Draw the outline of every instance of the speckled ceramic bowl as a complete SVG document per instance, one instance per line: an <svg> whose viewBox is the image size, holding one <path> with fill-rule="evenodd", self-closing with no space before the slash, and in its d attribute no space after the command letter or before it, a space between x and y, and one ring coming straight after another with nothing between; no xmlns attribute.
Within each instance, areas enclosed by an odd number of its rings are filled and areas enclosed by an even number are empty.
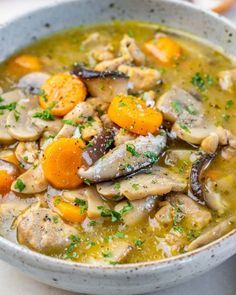
<svg viewBox="0 0 236 295"><path fill-rule="evenodd" d="M84 293L109 295L124 294L141 294L172 286L190 279L215 267L236 253L236 230L217 241L191 253L161 261L115 266L94 266L59 260L42 255L10 242L0 237L0 257L7 262L18 267L32 277L47 284L71 291ZM188 4L167 0L112 0L76 0L68 1L38 10L0 26L0 62L16 50L39 38L55 31L87 23L106 21L116 19L135 19L166 24L199 36L219 47L227 54L231 55L235 54L236 42L236 28L223 18L211 13L204 12Z"/></svg>

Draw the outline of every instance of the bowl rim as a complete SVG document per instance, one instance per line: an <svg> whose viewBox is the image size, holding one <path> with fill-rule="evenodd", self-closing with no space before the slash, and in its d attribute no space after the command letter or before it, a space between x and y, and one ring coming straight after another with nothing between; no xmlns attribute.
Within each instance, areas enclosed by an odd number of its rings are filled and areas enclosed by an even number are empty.
<svg viewBox="0 0 236 295"><path fill-rule="evenodd" d="M0 237L0 254L2 250L10 255L16 256L20 255L27 260L27 264L38 262L40 262L40 269L48 270L50 265L56 273L55 266L61 267L65 270L71 270L71 268L79 269L81 271L87 272L87 270L101 271L102 272L107 271L111 274L110 270L115 270L118 272L128 271L135 268L138 271L147 271L147 269L157 268L165 268L175 262L190 261L199 254L212 250L217 247L223 247L223 244L227 242L231 237L236 236L236 229L234 229L220 238L206 245L186 253L159 260L147 261L134 263L111 265L104 264L96 265L60 259L55 257L48 256L32 250L24 246L11 241L1 236ZM86 2L87 0L61 0L46 4L42 7L36 8L17 16L15 16L0 24L0 30L1 30L15 22L23 20L25 17L40 13L56 6L67 5L80 2ZM236 26L224 16L220 15L213 11L203 9L187 1L171 0L154 0L157 2L168 2L197 11L204 13L219 22L230 27L236 31Z"/></svg>

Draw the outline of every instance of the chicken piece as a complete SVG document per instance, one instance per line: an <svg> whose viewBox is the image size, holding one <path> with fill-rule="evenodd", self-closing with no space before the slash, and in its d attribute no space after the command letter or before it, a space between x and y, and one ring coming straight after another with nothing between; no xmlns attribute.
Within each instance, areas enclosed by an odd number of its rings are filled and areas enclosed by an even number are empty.
<svg viewBox="0 0 236 295"><path fill-rule="evenodd" d="M219 138L217 134L216 133L212 133L201 142L201 146L202 150L208 153L215 153L217 149L219 142Z"/></svg>
<svg viewBox="0 0 236 295"><path fill-rule="evenodd" d="M124 57L122 56L111 60L107 60L100 63L96 65L95 70L98 71L104 72L105 71L116 71L120 65L125 64L129 61Z"/></svg>
<svg viewBox="0 0 236 295"><path fill-rule="evenodd" d="M101 120L97 117L92 117L92 119L88 121L84 124L83 124L81 129L80 127L81 136L83 140L88 141L89 141L94 137L102 132L103 128Z"/></svg>
<svg viewBox="0 0 236 295"><path fill-rule="evenodd" d="M143 91L147 91L157 86L161 76L160 72L157 70L145 67L134 67L126 65L120 65L118 69L119 71L125 73L128 77L129 75L129 87L130 91L134 92Z"/></svg>
<svg viewBox="0 0 236 295"><path fill-rule="evenodd" d="M121 40L120 51L121 56L127 57L126 58L126 59L138 66L140 66L144 64L145 62L145 56L142 51L141 51L137 45L135 40L127 35L124 35L123 39Z"/></svg>
<svg viewBox="0 0 236 295"><path fill-rule="evenodd" d="M26 211L21 218L18 224L17 229L17 235L19 243L24 245L38 252L49 254L59 251L68 246L71 242L69 238L72 235L77 235L77 230L73 227L64 223L62 219L58 215L54 213L49 209L43 208L33 208Z"/></svg>
<svg viewBox="0 0 236 295"><path fill-rule="evenodd" d="M230 69L232 70L228 70L219 72L218 77L219 75L219 82L221 89L227 91L231 92L233 87L236 83L236 69Z"/></svg>
<svg viewBox="0 0 236 295"><path fill-rule="evenodd" d="M97 63L114 59L114 55L111 50L112 49L111 46L98 46L91 50L88 54L88 61L91 68L95 67Z"/></svg>
<svg viewBox="0 0 236 295"><path fill-rule="evenodd" d="M155 219L157 220L158 224L163 225L169 226L169 225L173 224L174 210L174 209L169 202L162 202L165 203L157 212L155 215Z"/></svg>

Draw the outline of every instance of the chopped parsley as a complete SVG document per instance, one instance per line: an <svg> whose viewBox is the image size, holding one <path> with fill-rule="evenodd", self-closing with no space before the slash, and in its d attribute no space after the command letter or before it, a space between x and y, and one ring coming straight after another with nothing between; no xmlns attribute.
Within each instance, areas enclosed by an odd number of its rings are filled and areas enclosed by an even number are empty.
<svg viewBox="0 0 236 295"><path fill-rule="evenodd" d="M17 104L18 103L14 102L6 105L0 105L0 110L7 110L11 111L16 109Z"/></svg>
<svg viewBox="0 0 236 295"><path fill-rule="evenodd" d="M65 259L71 259L76 258L78 257L78 253L75 252L75 248L77 247L79 242L81 241L79 236L71 235L68 239L72 241L69 246L65 249L65 253L63 257Z"/></svg>
<svg viewBox="0 0 236 295"><path fill-rule="evenodd" d="M139 184L133 184L132 187L135 191L138 191L139 189Z"/></svg>
<svg viewBox="0 0 236 295"><path fill-rule="evenodd" d="M126 150L131 153L132 156L138 157L141 155L135 150L135 146L132 144L127 144L126 146Z"/></svg>
<svg viewBox="0 0 236 295"><path fill-rule="evenodd" d="M55 120L55 118L49 109L47 109L41 112L37 112L32 115L33 118L39 118L46 121L51 121Z"/></svg>
<svg viewBox="0 0 236 295"><path fill-rule="evenodd" d="M116 189L120 189L120 182L116 182L113 184L113 188Z"/></svg>
<svg viewBox="0 0 236 295"><path fill-rule="evenodd" d="M222 114L222 117L224 121L228 122L230 118L230 115L226 114Z"/></svg>
<svg viewBox="0 0 236 295"><path fill-rule="evenodd" d="M17 179L16 183L15 184L14 188L21 192L25 189L26 185L24 183L21 179Z"/></svg>
<svg viewBox="0 0 236 295"><path fill-rule="evenodd" d="M79 198L76 198L75 201L75 205L80 207L81 214L85 213L88 209L88 206L87 201L84 200Z"/></svg>
<svg viewBox="0 0 236 295"><path fill-rule="evenodd" d="M119 221L123 218L121 218L121 213L118 212L105 207L106 206L99 206L97 207L100 211L101 209L101 216L104 217L111 217L111 221L114 222Z"/></svg>
<svg viewBox="0 0 236 295"><path fill-rule="evenodd" d="M202 75L198 72L193 76L191 81L193 85L201 91L205 91L207 87L208 86L214 85L213 84L214 82L213 77L208 74L203 76L202 78Z"/></svg>
<svg viewBox="0 0 236 295"><path fill-rule="evenodd" d="M188 126L183 123L179 123L180 128L187 132L188 133L190 133L190 128L189 130Z"/></svg>
<svg viewBox="0 0 236 295"><path fill-rule="evenodd" d="M14 117L16 122L18 122L18 121L20 118L20 113L16 110L14 110Z"/></svg>
<svg viewBox="0 0 236 295"><path fill-rule="evenodd" d="M111 258L113 256L112 252L108 251L104 252L102 252L103 257L106 258Z"/></svg>
<svg viewBox="0 0 236 295"><path fill-rule="evenodd" d="M47 96L45 90L41 89L39 89L37 95L42 97L42 98L46 103L48 101Z"/></svg>
<svg viewBox="0 0 236 295"><path fill-rule="evenodd" d="M127 205L126 205L119 211L121 215L122 215L127 212L133 209L133 205L128 201L127 200Z"/></svg>
<svg viewBox="0 0 236 295"><path fill-rule="evenodd" d="M70 125L76 127L79 125L77 123L70 119L66 119L62 120L63 123L67 125Z"/></svg>
<svg viewBox="0 0 236 295"><path fill-rule="evenodd" d="M234 103L232 100L227 100L229 101L226 101L225 109L227 110L233 107Z"/></svg>
<svg viewBox="0 0 236 295"><path fill-rule="evenodd" d="M197 112L193 106L194 105L188 105L186 108L186 110L189 114L194 115L198 114L197 113Z"/></svg>
<svg viewBox="0 0 236 295"><path fill-rule="evenodd" d="M150 161L151 159L151 163L153 163L157 162L158 158L158 157L155 153L150 151L146 151L145 153L144 151L144 156L148 158Z"/></svg>
<svg viewBox="0 0 236 295"><path fill-rule="evenodd" d="M105 144L105 148L106 150L110 148L113 143L114 140L112 139L110 139L106 141Z"/></svg>
<svg viewBox="0 0 236 295"><path fill-rule="evenodd" d="M118 232L114 235L118 238L124 238L125 236L126 235L122 232Z"/></svg>
<svg viewBox="0 0 236 295"><path fill-rule="evenodd" d="M88 185L89 187L91 185L91 181L88 179L84 179L84 181L83 179L84 183Z"/></svg>
<svg viewBox="0 0 236 295"><path fill-rule="evenodd" d="M94 220L91 220L89 223L89 226L94 226L98 223Z"/></svg>
<svg viewBox="0 0 236 295"><path fill-rule="evenodd" d="M172 100L171 105L176 112L178 113L182 113L183 109L182 104L178 101L173 101Z"/></svg>
<svg viewBox="0 0 236 295"><path fill-rule="evenodd" d="M53 216L53 221L56 225L59 221L59 220L57 216Z"/></svg>
<svg viewBox="0 0 236 295"><path fill-rule="evenodd" d="M134 245L137 247L141 247L144 243L145 242L140 239L138 239L134 241Z"/></svg>

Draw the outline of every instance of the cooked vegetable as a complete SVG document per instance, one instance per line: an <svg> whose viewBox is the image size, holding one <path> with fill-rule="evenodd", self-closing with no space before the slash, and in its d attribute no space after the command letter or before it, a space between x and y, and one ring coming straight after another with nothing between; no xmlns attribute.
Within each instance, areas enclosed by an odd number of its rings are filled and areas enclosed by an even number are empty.
<svg viewBox="0 0 236 295"><path fill-rule="evenodd" d="M158 130L162 122L162 117L161 113L152 108L148 108L144 102L144 101L138 98L131 96L116 96L112 101L108 111L108 114L111 120L119 126L128 130L131 132L142 135L146 135L149 133L156 133Z"/></svg>
<svg viewBox="0 0 236 295"><path fill-rule="evenodd" d="M30 93L38 95L41 91L40 89L45 81L50 77L47 73L39 72L34 72L24 76L20 79L18 83L18 87L22 89L27 93Z"/></svg>
<svg viewBox="0 0 236 295"><path fill-rule="evenodd" d="M69 112L80 102L85 100L87 92L85 86L81 80L75 76L67 73L61 73L52 76L45 81L42 86L42 93L39 97L40 104L43 109L50 109L53 115L61 117L65 115Z"/></svg>
<svg viewBox="0 0 236 295"><path fill-rule="evenodd" d="M100 182L117 178L126 175L131 174L140 169L148 166L153 163L157 161L159 155L162 151L166 144L166 138L165 134L154 137L155 136L150 135L145 137L139 137L133 141L129 141L125 144L119 146L113 149L107 153L104 157L100 159L92 166L87 169L83 168L83 167L79 169L79 174L83 179L87 179L92 182Z"/></svg>
<svg viewBox="0 0 236 295"><path fill-rule="evenodd" d="M82 149L84 146L81 140L70 138L62 138L52 143L45 149L42 163L44 174L46 178L51 184L57 188L72 189L77 187L83 182L81 178L77 175L77 171L82 165Z"/></svg>
<svg viewBox="0 0 236 295"><path fill-rule="evenodd" d="M205 202L205 195L204 188L201 182L201 179L203 171L204 171L214 158L215 158L216 154L202 154L201 158L196 161L193 163L191 171L190 180L190 187L193 194L198 200L200 202Z"/></svg>
<svg viewBox="0 0 236 295"><path fill-rule="evenodd" d="M76 204L71 204L67 202L63 201L63 200L61 197L57 196L53 198L53 201L54 211L60 215L63 219L69 222L76 223L81 223L86 217L87 206L85 211L84 206L81 205L81 203L85 205L86 201L81 200L81 202L77 202Z"/></svg>
<svg viewBox="0 0 236 295"><path fill-rule="evenodd" d="M10 60L8 64L8 69L11 74L15 76L20 76L24 75L28 73L40 71L42 66L41 62L39 58L33 55L26 54L22 54L11 59Z"/></svg>
<svg viewBox="0 0 236 295"><path fill-rule="evenodd" d="M165 64L170 64L175 62L180 58L182 51L180 45L174 40L166 35L162 34L156 34L155 39L148 42L144 44L144 48L148 55L158 61Z"/></svg>
<svg viewBox="0 0 236 295"><path fill-rule="evenodd" d="M88 91L92 97L98 97L106 101L110 102L113 97L120 94L127 95L128 83L128 77L124 74L120 72L114 71L103 71L105 72L88 70L78 65L75 68L72 73L82 79L88 88Z"/></svg>
<svg viewBox="0 0 236 295"><path fill-rule="evenodd" d="M16 165L5 160L0 160L0 195L4 195L10 192L12 183L17 177L19 173L19 171Z"/></svg>

